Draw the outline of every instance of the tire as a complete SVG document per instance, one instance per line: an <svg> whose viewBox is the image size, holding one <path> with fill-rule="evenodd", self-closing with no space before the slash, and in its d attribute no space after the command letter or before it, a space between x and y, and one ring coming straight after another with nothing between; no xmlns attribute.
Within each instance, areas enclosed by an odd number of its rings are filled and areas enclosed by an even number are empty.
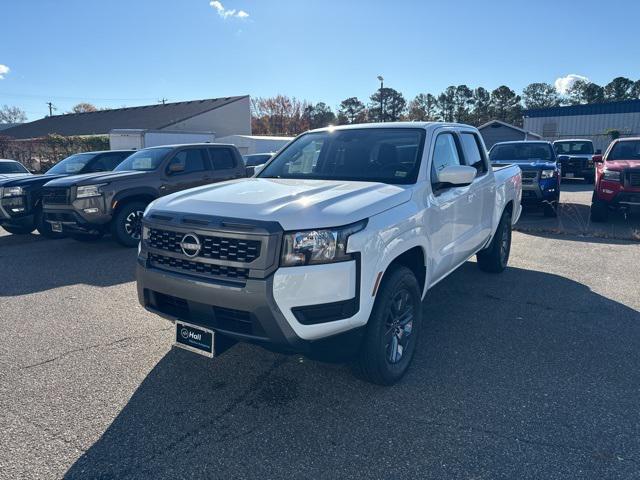
<svg viewBox="0 0 640 480"><path fill-rule="evenodd" d="M32 233L35 229L35 225L24 225L16 226L18 225L11 226L5 225L1 227L9 233L16 235L26 235Z"/></svg>
<svg viewBox="0 0 640 480"><path fill-rule="evenodd" d="M124 205L118 210L111 223L111 233L115 240L124 247L135 247L140 243L141 229L141 222L143 213L147 205L142 202L132 202Z"/></svg>
<svg viewBox="0 0 640 480"><path fill-rule="evenodd" d="M99 240L105 235L102 231L97 233L75 233L70 235L73 239L80 242L89 243L95 242Z"/></svg>
<svg viewBox="0 0 640 480"><path fill-rule="evenodd" d="M500 273L505 270L508 263L510 252L512 232L511 219L511 210L504 210L495 234L491 242L487 248L478 252L476 256L478 265L481 270L490 273Z"/></svg>
<svg viewBox="0 0 640 480"><path fill-rule="evenodd" d="M597 200L593 200L590 211L590 218L592 222L600 223L601 222L606 222L608 218L608 209L607 204L601 201Z"/></svg>
<svg viewBox="0 0 640 480"><path fill-rule="evenodd" d="M55 232L52 231L51 224L45 221L42 211L35 213L35 223L36 229L40 235L46 238L51 239L58 239L66 237L65 233Z"/></svg>
<svg viewBox="0 0 640 480"><path fill-rule="evenodd" d="M422 306L421 293L417 279L411 270L402 266L393 266L385 274L377 294L372 312L367 325L364 339L357 358L357 368L360 375L367 381L381 385L392 385L403 377L410 365L414 355L422 322Z"/></svg>

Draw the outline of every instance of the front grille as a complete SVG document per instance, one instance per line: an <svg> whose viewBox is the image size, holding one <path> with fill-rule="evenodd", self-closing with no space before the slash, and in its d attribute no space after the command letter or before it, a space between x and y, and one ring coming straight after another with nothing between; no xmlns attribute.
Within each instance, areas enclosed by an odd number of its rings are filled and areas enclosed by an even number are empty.
<svg viewBox="0 0 640 480"><path fill-rule="evenodd" d="M208 259L250 263L257 259L260 255L261 241L257 240L247 240L235 238L201 235L197 235L203 247L197 256ZM156 249L177 253L182 253L180 243L184 235L184 233L152 228L149 233L149 246Z"/></svg>
<svg viewBox="0 0 640 480"><path fill-rule="evenodd" d="M54 187L43 188L42 195L43 203L50 204L69 204L70 191L68 188Z"/></svg>
<svg viewBox="0 0 640 480"><path fill-rule="evenodd" d="M629 173L629 185L633 187L640 187L640 173Z"/></svg>
<svg viewBox="0 0 640 480"><path fill-rule="evenodd" d="M527 179L536 178L537 176L537 172L535 171L523 171L522 174L522 178L529 178Z"/></svg>
<svg viewBox="0 0 640 480"><path fill-rule="evenodd" d="M571 158L562 163L562 166L568 168L577 168L579 169L586 168L587 163L587 159L575 158Z"/></svg>
<svg viewBox="0 0 640 480"><path fill-rule="evenodd" d="M249 273L249 269L220 265L211 264L188 260L150 253L148 258L151 266L163 269L168 269L183 273L211 277L217 277L227 279L243 281L247 279Z"/></svg>

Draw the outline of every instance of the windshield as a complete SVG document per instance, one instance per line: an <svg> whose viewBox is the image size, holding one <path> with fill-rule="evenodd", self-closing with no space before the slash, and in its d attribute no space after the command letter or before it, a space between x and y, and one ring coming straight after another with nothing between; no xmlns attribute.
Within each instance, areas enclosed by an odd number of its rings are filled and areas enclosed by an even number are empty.
<svg viewBox="0 0 640 480"><path fill-rule="evenodd" d="M573 154L580 155L592 155L594 152L594 150L592 142L580 141L568 141L564 142L555 142L554 147L558 155L569 155Z"/></svg>
<svg viewBox="0 0 640 480"><path fill-rule="evenodd" d="M292 142L265 167L258 177L263 178L282 178L305 179L365 181L395 184L406 184L415 183L418 173L425 131L417 128L369 128L316 132L303 135Z"/></svg>
<svg viewBox="0 0 640 480"><path fill-rule="evenodd" d="M0 161L0 174L26 173L29 173L27 169L23 165L18 162L11 161L7 162Z"/></svg>
<svg viewBox="0 0 640 480"><path fill-rule="evenodd" d="M117 166L113 171L151 171L158 168L167 154L174 149L170 148L151 148L141 150L133 154Z"/></svg>
<svg viewBox="0 0 640 480"><path fill-rule="evenodd" d="M532 161L536 160L553 161L553 153L549 144L528 142L529 143L498 144L493 147L490 152L490 158L492 162L501 161L508 161L512 162L523 161Z"/></svg>
<svg viewBox="0 0 640 480"><path fill-rule="evenodd" d="M606 160L640 160L640 140L634 140L632 141L621 141L615 144L612 148Z"/></svg>
<svg viewBox="0 0 640 480"><path fill-rule="evenodd" d="M47 174L75 174L80 173L91 160L95 157L96 153L84 153L82 154L76 154L66 158L55 165L47 171Z"/></svg>

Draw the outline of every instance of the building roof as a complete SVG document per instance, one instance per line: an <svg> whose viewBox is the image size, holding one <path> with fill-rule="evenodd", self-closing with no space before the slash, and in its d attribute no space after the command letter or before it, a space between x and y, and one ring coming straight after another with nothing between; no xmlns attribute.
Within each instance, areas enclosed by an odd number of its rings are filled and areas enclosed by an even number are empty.
<svg viewBox="0 0 640 480"><path fill-rule="evenodd" d="M606 103L577 105L525 110L524 117L548 117L569 116L592 115L610 114L633 113L640 112L640 100L626 100Z"/></svg>
<svg viewBox="0 0 640 480"><path fill-rule="evenodd" d="M542 137L534 132L528 131L511 124L498 120L492 120L478 127L478 130L482 130L483 128L487 128L493 125L498 124L503 126L523 133L529 136L533 136L542 139Z"/></svg>
<svg viewBox="0 0 640 480"><path fill-rule="evenodd" d="M57 115L51 116L3 130L1 134L20 139L42 137L53 133L63 135L91 135L108 134L111 129L162 129L201 114L221 107L247 97L246 95L231 97L159 104L135 107L130 107L92 112Z"/></svg>

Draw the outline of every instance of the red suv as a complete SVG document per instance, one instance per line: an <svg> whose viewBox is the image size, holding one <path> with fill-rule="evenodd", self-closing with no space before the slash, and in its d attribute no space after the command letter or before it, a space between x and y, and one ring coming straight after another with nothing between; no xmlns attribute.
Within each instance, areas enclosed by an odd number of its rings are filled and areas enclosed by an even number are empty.
<svg viewBox="0 0 640 480"><path fill-rule="evenodd" d="M631 138L617 139L611 143L604 156L598 154L593 157L596 167L596 175L595 188L592 200L591 211L591 220L595 222L605 222L610 209L623 209L628 212L632 206L640 206L640 138Z"/></svg>

